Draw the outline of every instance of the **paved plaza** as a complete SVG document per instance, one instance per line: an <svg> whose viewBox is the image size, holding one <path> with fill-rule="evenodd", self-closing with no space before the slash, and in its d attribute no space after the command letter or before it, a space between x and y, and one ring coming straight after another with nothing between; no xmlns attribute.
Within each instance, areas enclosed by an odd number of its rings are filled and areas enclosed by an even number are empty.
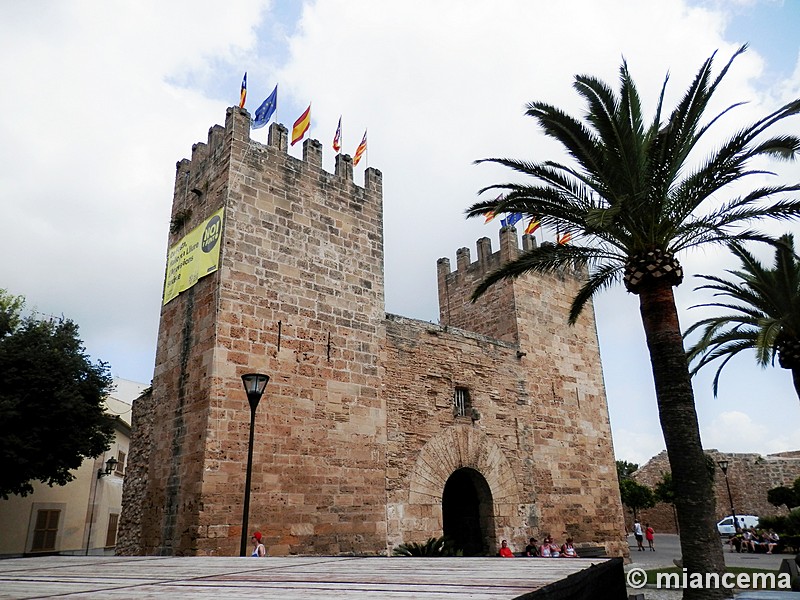
<svg viewBox="0 0 800 600"><path fill-rule="evenodd" d="M548 560L484 558L412 558L308 557L227 558L219 557L84 557L52 556L0 560L0 598L26 599L35 598L171 598L214 599L279 598L283 600L317 599L456 600L510 600L534 591L605 561L601 559Z"/></svg>

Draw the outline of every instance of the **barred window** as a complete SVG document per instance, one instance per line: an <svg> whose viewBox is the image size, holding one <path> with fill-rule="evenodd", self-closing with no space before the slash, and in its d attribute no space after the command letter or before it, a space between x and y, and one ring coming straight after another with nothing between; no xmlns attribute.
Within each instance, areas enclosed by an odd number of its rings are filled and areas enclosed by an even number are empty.
<svg viewBox="0 0 800 600"><path fill-rule="evenodd" d="M468 389L461 387L456 387L454 394L454 412L455 416L467 416L470 409L470 402Z"/></svg>

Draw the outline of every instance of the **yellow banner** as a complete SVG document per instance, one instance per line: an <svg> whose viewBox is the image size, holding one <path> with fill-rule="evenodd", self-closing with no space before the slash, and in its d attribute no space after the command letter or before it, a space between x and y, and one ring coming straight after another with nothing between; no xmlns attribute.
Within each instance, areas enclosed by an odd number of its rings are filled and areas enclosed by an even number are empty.
<svg viewBox="0 0 800 600"><path fill-rule="evenodd" d="M224 206L169 249L165 282L163 304L165 305L184 291L190 288L201 278L218 270Z"/></svg>

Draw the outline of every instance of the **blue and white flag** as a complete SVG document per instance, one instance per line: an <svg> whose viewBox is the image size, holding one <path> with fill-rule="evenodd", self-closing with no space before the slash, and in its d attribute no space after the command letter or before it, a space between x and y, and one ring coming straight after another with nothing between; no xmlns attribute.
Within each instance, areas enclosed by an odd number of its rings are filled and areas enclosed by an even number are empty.
<svg viewBox="0 0 800 600"><path fill-rule="evenodd" d="M277 107L277 92L278 86L276 85L273 91L258 108L255 112L252 124L252 129L258 129L264 127L269 121L272 116L275 112Z"/></svg>
<svg viewBox="0 0 800 600"><path fill-rule="evenodd" d="M516 212L508 215L505 219L501 219L501 226L504 227L508 226L512 226L523 218L522 213Z"/></svg>

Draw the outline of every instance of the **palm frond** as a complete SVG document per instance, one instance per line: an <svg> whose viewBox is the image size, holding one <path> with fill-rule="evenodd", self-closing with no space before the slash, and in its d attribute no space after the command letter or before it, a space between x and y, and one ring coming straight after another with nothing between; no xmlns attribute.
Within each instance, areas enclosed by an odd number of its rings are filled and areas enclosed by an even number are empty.
<svg viewBox="0 0 800 600"><path fill-rule="evenodd" d="M588 302L599 292L618 282L624 269L617 263L603 264L594 272L590 274L589 279L585 282L576 295L571 304L568 320L570 325L574 325Z"/></svg>
<svg viewBox="0 0 800 600"><path fill-rule="evenodd" d="M734 312L700 320L686 330L684 337L702 329L701 338L686 352L690 362L697 361L691 373L720 358L726 357L717 372L714 382L715 395L720 371L733 355L747 349L755 350L757 364L765 367L775 360L779 338L796 339L800 333L800 262L794 250L793 235L785 234L779 238L770 240L775 252L773 268L766 267L749 251L736 241L728 244L730 251L739 259L741 268L726 271L733 279L715 275L700 275L696 277L706 282L694 289L711 291L717 296L728 298L733 302L716 302L700 304L693 307L718 308Z"/></svg>

